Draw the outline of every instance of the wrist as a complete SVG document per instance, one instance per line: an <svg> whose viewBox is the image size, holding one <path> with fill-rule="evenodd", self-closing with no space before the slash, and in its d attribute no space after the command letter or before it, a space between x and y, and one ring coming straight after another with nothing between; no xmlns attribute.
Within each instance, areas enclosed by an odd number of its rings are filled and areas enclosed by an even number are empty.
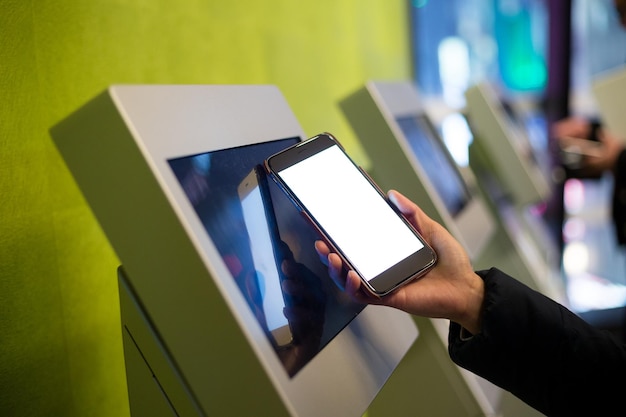
<svg viewBox="0 0 626 417"><path fill-rule="evenodd" d="M458 320L454 320L472 334L476 334L480 333L482 325L482 317L485 288L483 279L476 273L472 272L474 278L470 280L471 284L466 298L465 307Z"/></svg>

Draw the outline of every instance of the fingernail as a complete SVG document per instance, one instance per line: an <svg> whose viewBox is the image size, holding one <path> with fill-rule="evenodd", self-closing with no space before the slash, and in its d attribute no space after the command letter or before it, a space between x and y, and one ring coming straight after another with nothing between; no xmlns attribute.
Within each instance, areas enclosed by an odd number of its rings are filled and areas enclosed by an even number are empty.
<svg viewBox="0 0 626 417"><path fill-rule="evenodd" d="M390 192L389 194L388 192L388 196L391 202L397 207L398 205L398 201L397 201L395 193Z"/></svg>

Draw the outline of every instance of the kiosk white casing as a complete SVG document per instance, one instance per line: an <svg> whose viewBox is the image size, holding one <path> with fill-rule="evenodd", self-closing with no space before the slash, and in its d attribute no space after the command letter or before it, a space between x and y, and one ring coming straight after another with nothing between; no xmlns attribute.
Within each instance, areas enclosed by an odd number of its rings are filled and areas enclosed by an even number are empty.
<svg viewBox="0 0 626 417"><path fill-rule="evenodd" d="M537 157L533 152L527 133L511 119L495 91L486 81L475 85L468 89L465 94L467 102L466 112L474 137L470 147L470 166L478 179L481 190L498 221L502 236L509 244L514 246L517 256L510 268L504 270L525 284L563 304L569 305L560 270L560 253L541 218L530 211L532 205L544 202L551 196L551 181L540 165Z"/></svg>
<svg viewBox="0 0 626 417"><path fill-rule="evenodd" d="M361 416L417 337L417 327L407 314L384 307L367 306L303 368L292 378L286 373L268 339L245 302L230 273L169 166L168 159L286 138L304 138L301 128L279 90L275 86L123 85L110 87L51 129L51 136L122 263L120 271L120 293L131 411L135 415L225 416L260 415L318 416L323 415Z"/></svg>
<svg viewBox="0 0 626 417"><path fill-rule="evenodd" d="M624 104L626 101L626 70L622 68L601 74L592 81L592 90L598 109L602 121L610 132L617 134L626 143L626 117L624 117Z"/></svg>
<svg viewBox="0 0 626 417"><path fill-rule="evenodd" d="M551 191L550 186L539 166L532 162L532 150L522 131L511 122L502 107L495 92L489 84L485 82L470 87L465 94L467 103L466 110L470 125L476 137L483 143L484 152L488 153L494 170L509 194L513 203L518 207L524 207L528 205L545 201L550 195Z"/></svg>

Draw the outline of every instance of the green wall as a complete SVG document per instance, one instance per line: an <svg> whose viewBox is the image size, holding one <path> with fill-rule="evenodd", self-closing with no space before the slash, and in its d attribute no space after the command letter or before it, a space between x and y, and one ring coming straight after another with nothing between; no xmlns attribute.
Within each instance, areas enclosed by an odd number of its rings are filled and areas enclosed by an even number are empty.
<svg viewBox="0 0 626 417"><path fill-rule="evenodd" d="M175 1L153 0L0 0L0 416L128 416L116 279L118 261L54 147L47 129L112 83L278 84L309 136L325 130L335 133L359 162L367 165L367 160L335 103L367 80L410 77L410 58L405 0L320 0L313 2L286 0L181 0Z"/></svg>

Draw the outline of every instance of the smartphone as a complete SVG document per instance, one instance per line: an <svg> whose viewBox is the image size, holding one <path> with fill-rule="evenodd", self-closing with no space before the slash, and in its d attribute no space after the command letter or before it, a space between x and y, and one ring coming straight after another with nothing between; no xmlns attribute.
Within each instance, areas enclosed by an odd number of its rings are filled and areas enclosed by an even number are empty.
<svg viewBox="0 0 626 417"><path fill-rule="evenodd" d="M559 141L560 158L563 165L572 170L584 169L584 161L586 157L598 158L603 155L602 149L603 145L599 142L592 140L584 139L573 137L561 137Z"/></svg>
<svg viewBox="0 0 626 417"><path fill-rule="evenodd" d="M242 180L238 187L238 192L244 220L248 233L253 261L262 295L262 307L267 325L274 344L278 347L285 347L291 344L293 338L290 325L283 311L286 305L286 299L282 287L284 276L281 270L282 256L279 248L280 238L276 219L272 203L267 177L263 166L258 165Z"/></svg>
<svg viewBox="0 0 626 417"><path fill-rule="evenodd" d="M352 161L335 137L328 133L323 133L271 156L265 161L266 167L271 176L319 231L333 250L337 252L344 262L360 276L366 289L376 296L383 296L416 277L422 276L436 263L437 257L434 251L410 224L387 199L385 195L366 173Z"/></svg>

